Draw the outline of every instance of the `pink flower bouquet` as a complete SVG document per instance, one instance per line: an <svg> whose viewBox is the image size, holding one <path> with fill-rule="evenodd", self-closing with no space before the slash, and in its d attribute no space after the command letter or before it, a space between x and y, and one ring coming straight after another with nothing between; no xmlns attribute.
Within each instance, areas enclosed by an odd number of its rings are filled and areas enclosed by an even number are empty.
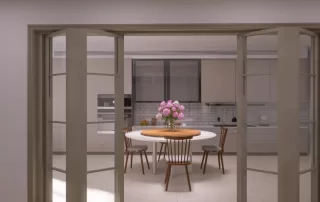
<svg viewBox="0 0 320 202"><path fill-rule="evenodd" d="M167 102L163 101L161 102L159 107L158 108L158 113L156 116L157 119L161 119L165 120L165 124L171 128L169 129L174 129L176 120L183 120L184 118L184 113L185 107L182 105L177 101L172 102L172 100L168 100Z"/></svg>

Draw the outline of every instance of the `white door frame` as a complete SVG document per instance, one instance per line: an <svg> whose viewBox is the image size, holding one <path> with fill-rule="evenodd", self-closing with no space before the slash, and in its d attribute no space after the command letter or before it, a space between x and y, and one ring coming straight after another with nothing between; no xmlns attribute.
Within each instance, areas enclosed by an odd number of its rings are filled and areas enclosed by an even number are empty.
<svg viewBox="0 0 320 202"><path fill-rule="evenodd" d="M69 28L56 32L49 32L33 37L37 42L38 54L39 81L37 82L39 89L36 89L40 96L37 104L41 104L39 110L40 116L44 117L40 128L43 132L44 136L38 136L45 141L41 145L40 152L33 155L39 155L38 160L43 159L43 168L40 164L36 169L42 173L39 181L34 184L35 188L41 188L41 195L35 196L33 200L46 201L51 201L52 197L52 169L66 174L66 200L71 202L75 201L83 202L87 201L87 174L94 171L87 172L87 124L93 124L87 120L87 76L92 74L97 76L114 77L115 87L115 113L116 117L115 124L115 134L120 134L115 136L115 164L114 168L104 170L114 170L114 178L115 182L114 189L115 202L124 202L123 178L124 138L122 134L124 122L124 94L124 50L123 35L110 33L99 30L94 30L82 28ZM114 38L115 54L114 62L115 74L109 74L87 73L87 37L89 32ZM54 168L52 166L52 123L66 124L67 155L66 156L66 170ZM52 78L55 76L66 76L66 120L52 120ZM66 64L67 68L65 73L53 74L51 66L52 60L51 43L52 37L61 35L63 33L66 37ZM46 99L42 102L41 97ZM95 125L100 122L94 122Z"/></svg>
<svg viewBox="0 0 320 202"><path fill-rule="evenodd" d="M51 54L42 49L45 42L44 35L60 30L73 27L76 28L88 28L108 30L119 33L122 35L186 35L194 34L192 35L236 34L251 31L277 27L282 26L291 26L300 27L313 30L320 34L320 23L290 24L280 24L271 23L267 24L174 24L142 25L140 24L122 25L113 24L107 25L28 25L28 202L41 202L45 201L46 190L45 177L45 171L43 166L46 162L44 157L45 155L43 142L47 140L41 135L46 132L44 130L45 114L43 98L45 97L43 87L46 86L43 79L45 74L43 66L46 66L44 59L46 54ZM238 189L238 193L246 193L246 188L240 184L246 183L246 170L240 172L239 168L245 168L246 162L243 160L239 167L238 163ZM238 125L238 142L246 140L241 139L241 134L245 134L245 128ZM121 155L116 161L116 167L119 166L116 170L116 175L120 175L122 162L120 162ZM241 79L237 79L237 95L241 95L242 89L241 85L242 76ZM245 151L238 147L238 161L246 155ZM315 88L317 95L315 98L317 104L320 92L319 83L317 80ZM315 163L319 166L320 151L319 148L314 148L317 155ZM238 194L238 202L246 201L246 194ZM320 175L318 175L319 170L313 170L312 172L317 174L313 181L319 182ZM120 182L114 187L120 191L124 188L121 184L121 176L119 176ZM316 121L320 116L320 109L316 106ZM120 47L123 46L123 39L119 38L117 43ZM243 97L237 96L237 103L243 103ZM237 66L244 65L242 60L237 59ZM319 67L318 61L316 62L316 75ZM316 145L320 144L319 138L315 140ZM315 55L318 56L319 52L317 48ZM242 52L238 48L238 53ZM241 109L243 114L245 109ZM117 152L120 152L120 148L118 148ZM241 113L240 108L237 112ZM241 120L245 121L244 116ZM316 128L318 128L318 123L317 121ZM318 39L317 46L320 43ZM315 191L320 193L320 190ZM118 141L123 142L120 139Z"/></svg>
<svg viewBox="0 0 320 202"><path fill-rule="evenodd" d="M302 29L298 27L281 27L264 30L261 30L244 34L238 35L238 53L236 69L237 95L237 110L238 120L237 131L238 129L237 144L238 149L237 158L237 191L238 195L237 202L247 202L247 171L261 172L270 174L274 174L278 176L278 202L299 202L300 182L300 175L311 171L312 179L311 183L312 187L311 194L312 202L316 202L319 200L318 185L318 160L314 156L315 152L319 149L316 143L318 142L318 125L314 110L317 109L318 96L315 96L318 83L317 66L318 68L318 38L316 34L310 31ZM277 108L278 110L278 119L277 123L278 129L277 135L278 153L278 170L277 172L251 168L247 168L247 123L247 116L246 79L248 75L246 72L247 48L247 37L268 34L278 34L278 49L277 74L278 96ZM300 124L300 47L300 34L305 34L312 37L313 51L311 62L312 72L310 72L310 88L311 86L309 107L310 117L309 124L312 145L311 146L312 163L310 168L300 171L300 158L299 146Z"/></svg>

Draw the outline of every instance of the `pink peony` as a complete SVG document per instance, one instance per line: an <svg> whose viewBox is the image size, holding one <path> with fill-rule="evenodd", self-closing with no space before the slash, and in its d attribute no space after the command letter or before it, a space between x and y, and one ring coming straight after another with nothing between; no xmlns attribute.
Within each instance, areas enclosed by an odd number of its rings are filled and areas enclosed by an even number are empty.
<svg viewBox="0 0 320 202"><path fill-rule="evenodd" d="M161 107L159 107L158 110L160 112L164 109Z"/></svg>
<svg viewBox="0 0 320 202"><path fill-rule="evenodd" d="M178 118L179 115L178 112L174 112L173 115L174 118Z"/></svg>
<svg viewBox="0 0 320 202"><path fill-rule="evenodd" d="M171 112L170 109L165 108L162 113L163 113L164 118L165 117L169 116Z"/></svg>
<svg viewBox="0 0 320 202"><path fill-rule="evenodd" d="M162 101L160 105L161 107L162 105L162 107L166 105L166 102L164 101Z"/></svg>
<svg viewBox="0 0 320 202"><path fill-rule="evenodd" d="M162 118L162 114L160 113L159 112L156 116L157 119L161 119Z"/></svg>
<svg viewBox="0 0 320 202"><path fill-rule="evenodd" d="M179 105L181 106L179 107L180 111L184 111L185 109L186 108L182 105Z"/></svg>
<svg viewBox="0 0 320 202"><path fill-rule="evenodd" d="M184 118L184 114L182 113L181 112L178 116L179 121L180 120L183 120Z"/></svg>
<svg viewBox="0 0 320 202"><path fill-rule="evenodd" d="M168 100L167 103L172 103L172 100Z"/></svg>
<svg viewBox="0 0 320 202"><path fill-rule="evenodd" d="M176 107L172 107L171 109L173 112L177 111L177 108Z"/></svg>
<svg viewBox="0 0 320 202"><path fill-rule="evenodd" d="M172 106L174 105L170 102L168 102L166 106L168 108L174 107Z"/></svg>

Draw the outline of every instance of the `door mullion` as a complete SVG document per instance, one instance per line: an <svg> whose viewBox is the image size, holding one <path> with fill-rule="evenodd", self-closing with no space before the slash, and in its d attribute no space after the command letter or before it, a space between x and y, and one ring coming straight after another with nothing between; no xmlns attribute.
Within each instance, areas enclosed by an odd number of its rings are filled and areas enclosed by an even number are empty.
<svg viewBox="0 0 320 202"><path fill-rule="evenodd" d="M66 160L66 202L87 202L87 159L86 155L87 151L87 33L85 29L67 29L66 32L66 124L66 145L67 149Z"/></svg>
<svg viewBox="0 0 320 202"><path fill-rule="evenodd" d="M118 70L117 75L114 80L115 96L115 135L115 183L114 181L115 189L115 202L124 202L124 169L123 165L124 159L124 136L123 132L124 120L124 36L120 36L115 38L115 68Z"/></svg>
<svg viewBox="0 0 320 202"><path fill-rule="evenodd" d="M247 140L247 129L245 124L246 122L246 105L247 107L246 98L246 92L245 90L246 86L245 77L242 75L245 73L246 47L246 37L242 36L238 36L237 44L238 48L237 52L236 69L236 96L237 116L238 120L237 125L237 181L237 202L247 202L247 144L246 146Z"/></svg>
<svg viewBox="0 0 320 202"><path fill-rule="evenodd" d="M45 146L43 149L43 153L45 154L44 161L45 168L44 173L45 181L44 185L45 189L45 201L51 201L52 197L52 155L52 121L51 123L52 117L52 77L50 76L52 67L51 68L52 62L52 57L51 53L52 45L52 38L47 36L43 38L43 42L44 46L42 50L43 50L44 54L44 73L43 71L45 88L44 90L45 98L45 102L44 111L46 117L44 122L45 132L46 135L44 136L43 143Z"/></svg>
<svg viewBox="0 0 320 202"><path fill-rule="evenodd" d="M299 195L300 191L299 184L300 177L299 170L299 159L300 153L299 153L300 109L300 45L300 33L299 28L293 27L284 27L279 29L278 38L278 63L277 72L278 94L277 112L278 114L277 118L278 126L277 136L278 152L278 202L299 202ZM290 140L290 144L288 144L288 140ZM293 90L287 90L289 89L295 89Z"/></svg>

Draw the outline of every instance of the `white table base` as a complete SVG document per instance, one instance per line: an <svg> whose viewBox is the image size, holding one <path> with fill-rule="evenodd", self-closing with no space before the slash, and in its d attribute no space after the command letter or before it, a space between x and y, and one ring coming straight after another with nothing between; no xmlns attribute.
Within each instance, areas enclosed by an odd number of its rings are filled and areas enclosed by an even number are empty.
<svg viewBox="0 0 320 202"><path fill-rule="evenodd" d="M153 142L152 155L152 166L154 176L156 174L157 166L157 142Z"/></svg>

